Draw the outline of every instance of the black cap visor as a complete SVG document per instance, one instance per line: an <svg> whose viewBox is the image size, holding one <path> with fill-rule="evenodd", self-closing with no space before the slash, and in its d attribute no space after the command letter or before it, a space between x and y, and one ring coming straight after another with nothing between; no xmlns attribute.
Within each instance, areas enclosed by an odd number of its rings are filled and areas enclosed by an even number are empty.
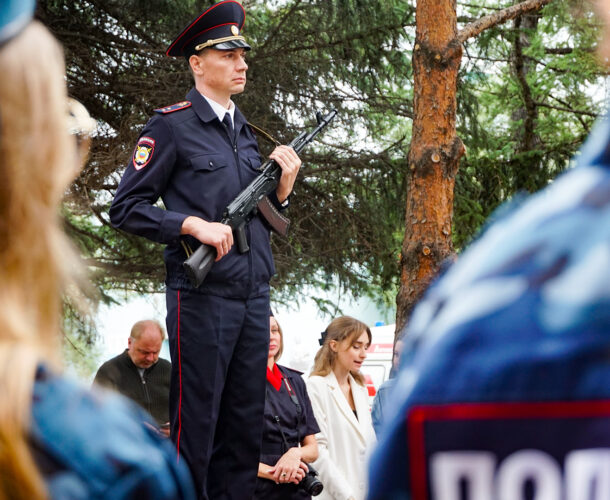
<svg viewBox="0 0 610 500"><path fill-rule="evenodd" d="M230 50L239 48L243 48L247 51L252 49L244 40L238 39L234 39L236 40L231 40L219 43L210 47L218 50Z"/></svg>

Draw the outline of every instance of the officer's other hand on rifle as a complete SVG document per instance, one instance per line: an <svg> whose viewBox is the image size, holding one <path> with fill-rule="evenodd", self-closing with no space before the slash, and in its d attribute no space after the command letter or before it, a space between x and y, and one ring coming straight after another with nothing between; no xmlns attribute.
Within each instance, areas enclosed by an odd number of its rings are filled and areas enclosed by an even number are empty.
<svg viewBox="0 0 610 500"><path fill-rule="evenodd" d="M276 163L282 168L282 173L276 192L277 197L279 202L282 203L286 200L292 191L296 178L302 163L301 160L292 147L284 145L280 145L270 154L270 158L276 161Z"/></svg>

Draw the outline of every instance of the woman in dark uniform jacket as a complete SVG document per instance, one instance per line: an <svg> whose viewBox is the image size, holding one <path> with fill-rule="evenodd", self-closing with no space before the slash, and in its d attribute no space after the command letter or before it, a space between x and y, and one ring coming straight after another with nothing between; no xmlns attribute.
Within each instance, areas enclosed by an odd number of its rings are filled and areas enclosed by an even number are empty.
<svg viewBox="0 0 610 500"><path fill-rule="evenodd" d="M306 464L315 461L319 455L315 434L319 431L307 393L305 384L300 372L275 364L282 352L283 346L282 332L275 318L270 315L270 341L268 359L266 396L264 416L263 441L254 498L259 500L286 499L308 499L312 498L299 485L308 469ZM290 446L287 450L282 437L282 430ZM275 417L279 417L279 425Z"/></svg>

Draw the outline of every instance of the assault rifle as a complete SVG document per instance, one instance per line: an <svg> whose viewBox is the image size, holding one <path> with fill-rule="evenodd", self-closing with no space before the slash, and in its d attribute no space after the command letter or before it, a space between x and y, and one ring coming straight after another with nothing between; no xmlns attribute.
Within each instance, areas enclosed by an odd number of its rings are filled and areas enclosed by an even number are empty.
<svg viewBox="0 0 610 500"><path fill-rule="evenodd" d="M268 159L260 168L261 173L226 207L220 222L232 228L237 246L240 253L245 253L249 251L245 229L248 222L260 211L272 228L281 235L286 235L290 221L282 215L266 196L276 190L281 176L281 168L273 159ZM216 256L215 248L206 244L202 244L182 263L186 273L192 285L196 287L200 286L214 263ZM295 138L289 145L298 153L318 135L334 118L337 112L333 110L324 117L320 112L316 112L317 127L308 134L305 130Z"/></svg>

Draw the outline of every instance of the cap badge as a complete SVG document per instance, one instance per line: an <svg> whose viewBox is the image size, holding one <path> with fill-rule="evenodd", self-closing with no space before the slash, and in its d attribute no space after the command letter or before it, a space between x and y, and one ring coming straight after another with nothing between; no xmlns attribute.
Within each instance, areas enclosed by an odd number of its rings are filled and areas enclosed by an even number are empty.
<svg viewBox="0 0 610 500"><path fill-rule="evenodd" d="M233 25L230 28L231 32L234 36L238 36L239 34L239 30L237 26Z"/></svg>

